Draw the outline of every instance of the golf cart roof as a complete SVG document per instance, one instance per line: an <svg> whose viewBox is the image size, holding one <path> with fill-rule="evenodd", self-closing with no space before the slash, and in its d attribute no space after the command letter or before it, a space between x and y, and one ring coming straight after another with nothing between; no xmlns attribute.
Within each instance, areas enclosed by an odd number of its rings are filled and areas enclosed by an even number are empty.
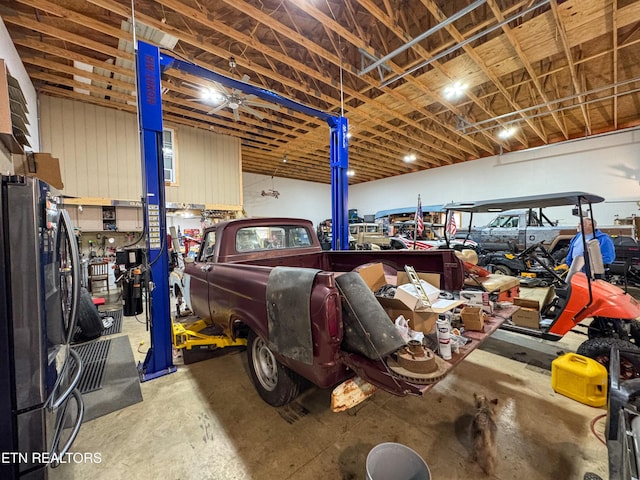
<svg viewBox="0 0 640 480"><path fill-rule="evenodd" d="M604 201L603 197L594 194L583 192L564 192L557 193L489 200L483 200L472 202L463 202L451 203L444 205L444 209L467 212L500 212L511 209L545 208L547 207L576 205L588 203L599 203Z"/></svg>

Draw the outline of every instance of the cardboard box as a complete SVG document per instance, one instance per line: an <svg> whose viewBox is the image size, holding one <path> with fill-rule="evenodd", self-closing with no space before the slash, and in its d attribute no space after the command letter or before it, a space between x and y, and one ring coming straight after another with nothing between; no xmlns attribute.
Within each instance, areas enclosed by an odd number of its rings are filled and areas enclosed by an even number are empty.
<svg viewBox="0 0 640 480"><path fill-rule="evenodd" d="M377 291L383 286L387 284L387 281L384 272L383 263L372 263L374 264L367 265L359 269L358 268L358 272L365 282L373 292Z"/></svg>
<svg viewBox="0 0 640 480"><path fill-rule="evenodd" d="M539 304L539 308L542 309L550 303L555 296L555 289L553 285L549 287L521 288L519 297L525 299L533 300L537 300Z"/></svg>
<svg viewBox="0 0 640 480"><path fill-rule="evenodd" d="M62 190L64 187L61 176L59 160L48 153L28 153L16 160L14 167L15 174L20 175L37 178L47 183L58 190Z"/></svg>
<svg viewBox="0 0 640 480"><path fill-rule="evenodd" d="M428 298L429 305L424 305L421 297L415 285L408 283L397 286L394 298L401 301L412 310L425 310L439 299L440 291L438 288L434 287L426 281L421 279L420 282L422 287Z"/></svg>
<svg viewBox="0 0 640 480"><path fill-rule="evenodd" d="M376 297L393 322L399 315L403 315L409 322L410 327L416 331L421 331L427 334L432 332L434 328L438 313L443 313L452 309L462 304L462 302L457 300L448 300L438 299L426 310L420 311L410 308L401 300L396 298ZM375 263L361 268L358 271L365 282L373 292L377 291L383 285L388 284L391 279L384 275L384 266L380 263ZM439 284L440 275L436 274L418 273L419 278L428 282L433 286L432 282ZM408 282L408 277L405 272L398 272L398 278L400 282Z"/></svg>
<svg viewBox="0 0 640 480"><path fill-rule="evenodd" d="M512 315L511 319L515 325L535 329L539 329L540 318L539 303L537 300L533 300L521 298L514 298L514 305L520 306Z"/></svg>
<svg viewBox="0 0 640 480"><path fill-rule="evenodd" d="M480 306L472 307L467 306L462 309L461 315L465 330L484 331L484 322L486 314Z"/></svg>
<svg viewBox="0 0 640 480"><path fill-rule="evenodd" d="M385 306L383 301L381 301L383 307L393 322L401 315L407 320L411 329L415 331L421 332L427 335L434 332L438 314L433 312L418 312L405 308L396 308ZM382 300L386 299L378 299Z"/></svg>
<svg viewBox="0 0 640 480"><path fill-rule="evenodd" d="M427 281L431 285L440 290L440 275L436 273L432 273L416 272L419 279ZM405 284L410 283L409 277L405 271L397 271L397 285L401 285Z"/></svg>
<svg viewBox="0 0 640 480"><path fill-rule="evenodd" d="M464 305L469 306L478 306L482 307L483 311L489 314L493 312L492 303L488 292L479 291L475 290L460 290L460 300L464 302Z"/></svg>

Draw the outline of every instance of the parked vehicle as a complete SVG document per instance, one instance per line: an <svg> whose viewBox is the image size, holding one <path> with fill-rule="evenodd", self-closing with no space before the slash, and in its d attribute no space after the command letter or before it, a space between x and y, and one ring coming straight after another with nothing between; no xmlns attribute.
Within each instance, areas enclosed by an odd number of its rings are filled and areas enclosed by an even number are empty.
<svg viewBox="0 0 640 480"><path fill-rule="evenodd" d="M249 369L256 390L267 403L278 407L296 398L305 380L322 388L333 387L357 375L371 384L395 395L420 395L428 387L393 372L387 364L388 356L404 345L389 317L355 269L370 262L380 262L391 272L403 270L405 265L411 265L419 272L440 273L442 290L460 290L464 280L463 265L452 250L433 250L428 252L400 251L323 251L310 221L286 218L248 218L219 223L205 230L200 250L194 262L187 260L184 274L189 277L186 292L193 312L207 323L216 324L232 339L246 337Z"/></svg>
<svg viewBox="0 0 640 480"><path fill-rule="evenodd" d="M567 266L558 261L549 252L543 243L538 243L532 245L521 252L517 253L501 251L491 252L487 252L480 255L478 265L487 268L494 273L505 275L530 277L538 279L537 286L547 286L557 281L557 276L549 273L549 269L552 269L557 275L562 277L568 269Z"/></svg>
<svg viewBox="0 0 640 480"><path fill-rule="evenodd" d="M418 250L426 250L446 248L452 248L456 250L469 249L477 250L479 247L475 241L467 239L451 239L448 243L438 232L438 226L428 223L424 224L424 229L422 235L415 239L413 234L415 226L415 221L398 222L392 226L396 234L391 240L393 248L400 249L404 248Z"/></svg>
<svg viewBox="0 0 640 480"><path fill-rule="evenodd" d="M575 258L571 269L564 278L543 262L539 262L555 281L555 297L541 312L541 318L537 328L532 328L504 323L502 328L550 340L557 341L574 328L582 327L581 322L592 318L587 328L588 340L579 346L577 353L593 358L607 365L609 352L612 346L616 345L622 349L637 349L636 344L640 345L640 324L636 320L640 315L640 303L621 289L603 280L605 271L598 242L594 239L588 242L583 238L583 250L586 256ZM576 206L580 224L584 221L584 211L590 212L593 222L593 213L592 204L605 201L603 197L583 192L569 192L489 201L454 203L445 205L448 215L454 210L466 212L470 215L470 224L474 213L510 210L514 207L530 209L557 206ZM640 375L640 369L623 372L629 378ZM524 251L529 255L535 255L535 250L531 248ZM584 272L580 270L584 264Z"/></svg>
<svg viewBox="0 0 640 480"><path fill-rule="evenodd" d="M349 224L350 248L358 250L370 250L389 249L393 248L389 237L383 233L381 225L376 223L363 223L353 223ZM351 237L353 237L354 241L351 241Z"/></svg>
<svg viewBox="0 0 640 480"><path fill-rule="evenodd" d="M458 230L455 237L460 239L469 238L478 243L484 251L509 251L518 252L538 243L544 244L548 251L557 257L556 252L561 256L566 256L566 249L576 232L576 225L561 226L547 217L543 211L544 205L531 205L528 199L523 201L530 205L525 208L516 208L503 211L485 226ZM600 230L611 235L633 235L633 226L615 226L611 227L601 226ZM472 202L479 207L483 204L494 203L505 203L501 200L493 200L486 202ZM510 199L512 204L517 204L514 200L521 200L528 197Z"/></svg>

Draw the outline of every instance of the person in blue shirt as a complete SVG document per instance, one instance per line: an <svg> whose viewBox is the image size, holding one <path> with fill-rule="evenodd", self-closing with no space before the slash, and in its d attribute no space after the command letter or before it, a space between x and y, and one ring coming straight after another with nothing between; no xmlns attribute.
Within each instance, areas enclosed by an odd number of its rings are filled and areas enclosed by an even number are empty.
<svg viewBox="0 0 640 480"><path fill-rule="evenodd" d="M604 266L611 263L615 260L616 253L614 245L610 236L597 229L597 225L595 221L592 222L591 218L583 218L585 239L588 241L595 237L599 243ZM584 247L582 237L582 233L580 230L580 225L578 225L578 232L571 241L566 259L566 264L570 267L573 260L579 256L584 256Z"/></svg>

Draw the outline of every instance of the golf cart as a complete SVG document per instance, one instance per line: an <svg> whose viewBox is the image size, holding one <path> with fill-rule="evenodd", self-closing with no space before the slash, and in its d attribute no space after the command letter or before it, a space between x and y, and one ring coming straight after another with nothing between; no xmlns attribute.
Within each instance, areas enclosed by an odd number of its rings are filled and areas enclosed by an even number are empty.
<svg viewBox="0 0 640 480"><path fill-rule="evenodd" d="M566 333L572 330L586 335L588 339L579 346L577 353L596 359L607 367L612 346L617 346L621 351L640 349L640 323L636 320L640 315L640 305L637 300L603 279L605 270L598 241L594 239L588 240L582 237L584 255L575 258L568 272L563 277L540 257L539 248L545 245L532 244L522 252L539 264L553 280L554 294L552 300L541 309L536 328L505 322L501 328L554 341L561 339ZM588 216L593 220L592 204L603 202L605 198L585 192L568 192L484 201L447 204L445 208L448 217L456 211L469 213L470 232L474 213L493 212L522 208L541 208L561 206L571 206L581 225ZM621 371L621 378L626 379L640 376L640 370L632 368ZM582 324L585 320L590 323Z"/></svg>

